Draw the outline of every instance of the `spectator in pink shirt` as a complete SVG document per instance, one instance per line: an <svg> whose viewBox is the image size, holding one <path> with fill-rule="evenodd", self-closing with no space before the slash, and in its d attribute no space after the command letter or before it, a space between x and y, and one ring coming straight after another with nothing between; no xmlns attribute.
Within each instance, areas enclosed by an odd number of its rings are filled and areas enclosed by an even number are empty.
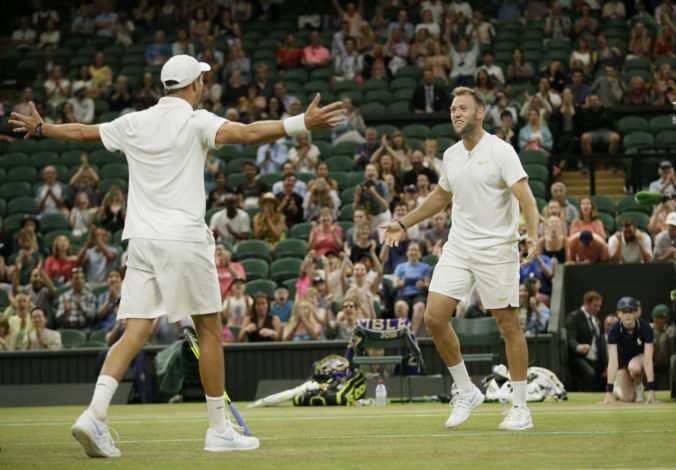
<svg viewBox="0 0 676 470"><path fill-rule="evenodd" d="M568 255L566 264L593 264L603 262L608 262L609 258L608 246L602 237L593 233L587 229L570 236L568 243Z"/></svg>
<svg viewBox="0 0 676 470"><path fill-rule="evenodd" d="M333 222L332 209L325 207L320 210L319 217L319 225L313 228L309 236L309 246L310 250L314 250L316 258L321 258L325 253L330 251L337 252L341 251L343 240L342 228Z"/></svg>
<svg viewBox="0 0 676 470"><path fill-rule="evenodd" d="M310 45L306 46L302 51L301 64L307 69L313 69L328 66L330 58L330 51L321 44L321 38L319 32L315 30L311 33L310 40Z"/></svg>
<svg viewBox="0 0 676 470"><path fill-rule="evenodd" d="M246 279L246 274L242 265L231 260L232 255L231 254L222 243L217 243L215 250L215 262L220 286L222 302L223 301L232 295L232 286L236 278Z"/></svg>

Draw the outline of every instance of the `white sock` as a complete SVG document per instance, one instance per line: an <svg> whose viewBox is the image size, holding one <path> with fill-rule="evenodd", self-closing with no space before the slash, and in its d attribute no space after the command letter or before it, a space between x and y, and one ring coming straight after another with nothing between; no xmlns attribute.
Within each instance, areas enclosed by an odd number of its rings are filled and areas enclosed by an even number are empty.
<svg viewBox="0 0 676 470"><path fill-rule="evenodd" d="M227 427L225 404L225 399L223 395L219 397L213 397L205 396L208 409L209 423L209 427L219 432L223 432L226 431Z"/></svg>
<svg viewBox="0 0 676 470"><path fill-rule="evenodd" d="M527 385L527 380L521 381L512 381L513 391L513 406L527 407L526 393Z"/></svg>
<svg viewBox="0 0 676 470"><path fill-rule="evenodd" d="M471 380L468 374L464 361L461 361L460 363L454 366L449 366L448 369L458 389L459 390L464 393L469 393L474 389L474 385Z"/></svg>
<svg viewBox="0 0 676 470"><path fill-rule="evenodd" d="M108 410L109 405L118 386L118 381L110 376L102 375L98 377L91 403L89 406L89 411L91 411L98 420L106 421Z"/></svg>

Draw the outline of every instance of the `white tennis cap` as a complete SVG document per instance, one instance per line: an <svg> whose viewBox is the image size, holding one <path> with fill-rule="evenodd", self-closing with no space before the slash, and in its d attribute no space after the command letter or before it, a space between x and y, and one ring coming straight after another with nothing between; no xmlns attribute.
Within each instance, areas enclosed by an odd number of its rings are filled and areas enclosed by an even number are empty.
<svg viewBox="0 0 676 470"><path fill-rule="evenodd" d="M177 55L170 58L163 66L161 72L161 80L166 90L179 89L187 86L191 83L202 73L211 70L210 64L199 62L194 58L188 55ZM166 83L170 81L178 82L167 87Z"/></svg>

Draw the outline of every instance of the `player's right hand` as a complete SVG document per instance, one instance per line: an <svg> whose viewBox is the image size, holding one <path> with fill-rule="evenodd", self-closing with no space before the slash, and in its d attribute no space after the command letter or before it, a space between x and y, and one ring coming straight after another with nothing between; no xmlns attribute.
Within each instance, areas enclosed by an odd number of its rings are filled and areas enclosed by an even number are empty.
<svg viewBox="0 0 676 470"><path fill-rule="evenodd" d="M400 242L403 238L405 234L398 222L387 222L389 223L382 224L378 227L383 230L380 237L381 244L384 244L390 247L396 246L398 247Z"/></svg>

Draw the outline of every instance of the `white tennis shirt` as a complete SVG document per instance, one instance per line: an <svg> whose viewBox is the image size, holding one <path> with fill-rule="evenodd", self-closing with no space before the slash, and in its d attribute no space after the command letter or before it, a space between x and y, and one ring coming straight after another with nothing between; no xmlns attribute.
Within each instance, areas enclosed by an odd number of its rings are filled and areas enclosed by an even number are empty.
<svg viewBox="0 0 676 470"><path fill-rule="evenodd" d="M208 227L205 221L205 200L204 167L208 149L216 148L215 138L218 129L226 120L204 110L194 110L187 101L174 97L162 97L158 104L146 110L128 114L100 126L101 138L106 150L125 152L129 168L128 204L123 239L138 238L203 242L207 240Z"/></svg>
<svg viewBox="0 0 676 470"><path fill-rule="evenodd" d="M447 245L449 249L456 249L480 251L482 255L512 258L519 239L518 227L519 223L519 202L510 190L512 185L527 176L513 147L492 134L484 132L483 136L470 153L465 147L462 140L445 150L439 184L442 189L453 193L452 222Z"/></svg>

